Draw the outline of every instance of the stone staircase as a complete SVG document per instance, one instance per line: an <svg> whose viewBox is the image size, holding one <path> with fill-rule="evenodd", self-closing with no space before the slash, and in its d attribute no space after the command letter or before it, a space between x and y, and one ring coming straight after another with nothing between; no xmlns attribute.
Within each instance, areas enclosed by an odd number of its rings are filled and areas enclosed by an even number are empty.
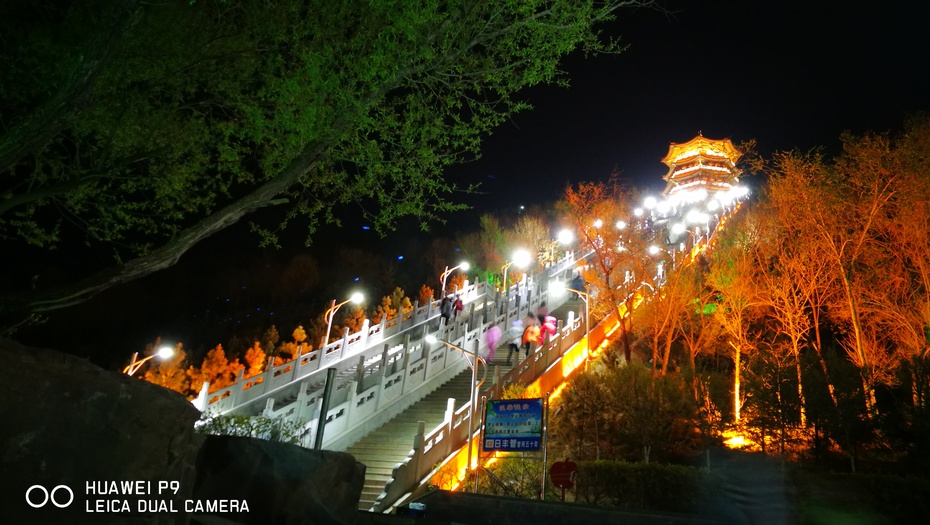
<svg viewBox="0 0 930 525"><path fill-rule="evenodd" d="M359 502L359 510L369 511L391 477L393 468L407 457L412 448L419 421L425 421L425 431L430 432L443 422L449 398L454 398L456 407L460 407L467 402L470 396L471 368L469 367L390 421L351 446L346 451L354 456L358 461L366 466L365 482ZM503 375L511 368L506 362L506 354L499 351L497 360L489 364L489 381L494 365L501 365ZM481 378L482 370L479 366L479 382Z"/></svg>
<svg viewBox="0 0 930 525"><path fill-rule="evenodd" d="M469 399L469 390L471 379L471 369L466 369L400 414L390 421L347 449L358 461L366 466L365 482L359 503L359 510L369 511L391 477L393 468L404 460L412 449L419 421L424 421L427 433L443 422L449 398L454 398L458 407Z"/></svg>

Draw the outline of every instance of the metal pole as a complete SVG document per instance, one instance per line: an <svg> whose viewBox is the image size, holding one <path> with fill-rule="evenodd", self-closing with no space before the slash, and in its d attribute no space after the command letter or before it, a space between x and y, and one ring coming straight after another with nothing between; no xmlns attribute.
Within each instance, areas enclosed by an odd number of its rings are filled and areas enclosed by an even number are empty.
<svg viewBox="0 0 930 525"><path fill-rule="evenodd" d="M470 397L468 433L468 438L467 467L466 472L472 472L472 459L474 418L477 375L477 347L474 355L473 353L473 361L470 361L472 368L471 388ZM476 348L478 344L476 340Z"/></svg>
<svg viewBox="0 0 930 525"><path fill-rule="evenodd" d="M477 468L475 471L474 488L474 493L478 493L479 488L478 481L478 474L479 470ZM481 422L478 427L479 435L483 435L482 431L484 420L484 409L480 413L481 418ZM487 396L482 396L481 400L482 404L482 407L486 407L486 402ZM479 466L480 466L481 447L479 446L477 453Z"/></svg>
<svg viewBox="0 0 930 525"><path fill-rule="evenodd" d="M137 361L138 352L134 352L132 356L131 364L127 366L124 371L126 374L131 376L135 371L133 368Z"/></svg>
<svg viewBox="0 0 930 525"><path fill-rule="evenodd" d="M590 331L589 318L589 314L588 297L584 297L585 313L586 320L585 321L586 335L589 335ZM589 352L590 350L590 342L589 344Z"/></svg>
<svg viewBox="0 0 930 525"><path fill-rule="evenodd" d="M322 447L323 437L329 405L336 369L332 367L327 369L327 376L323 394L320 413L318 416L318 422L314 445L314 450L320 450Z"/></svg>
<svg viewBox="0 0 930 525"><path fill-rule="evenodd" d="M442 296L445 296L446 292L446 281L449 271L449 267L445 265L445 269L442 274L442 278L441 282L442 286L442 290L441 292Z"/></svg>
<svg viewBox="0 0 930 525"><path fill-rule="evenodd" d="M327 345L329 339L332 322L335 312L335 308L336 300L333 298L331 307L328 311L327 320L327 328L326 333L321 343L321 349Z"/></svg>
<svg viewBox="0 0 930 525"><path fill-rule="evenodd" d="M543 430L543 443L542 466L542 476L540 500L545 500L546 480L547 448L548 421L549 419L549 401L550 393L547 391L544 403Z"/></svg>

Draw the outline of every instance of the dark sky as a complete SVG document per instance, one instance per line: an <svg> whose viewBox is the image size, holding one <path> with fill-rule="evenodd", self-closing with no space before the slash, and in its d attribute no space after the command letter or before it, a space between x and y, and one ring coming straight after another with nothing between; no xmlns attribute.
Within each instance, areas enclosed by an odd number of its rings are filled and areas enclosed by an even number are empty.
<svg viewBox="0 0 930 525"><path fill-rule="evenodd" d="M899 130L906 114L930 110L926 83L930 66L930 2L906 1L886 3L798 1L760 2L670 0L668 14L646 9L621 11L607 33L621 36L630 47L620 55L591 57L569 56L564 67L571 77L572 88L535 88L524 94L536 110L519 115L488 138L481 159L449 170L448 176L465 182L482 181L484 194L465 198L477 210L450 217L446 231L477 228L476 213L556 201L569 183L605 179L616 169L636 188L661 190L666 167L660 163L671 142L687 142L700 131L709 138L757 139L763 155L785 149L823 147L834 153L842 131ZM52 313L50 323L23 335L24 342L48 345L90 356L105 366L109 364L99 354L129 356L157 336L188 342L197 337L189 327L194 314L188 308L208 295L222 311L231 292L249 292L233 277L238 273L263 274L271 261L296 252L317 253L333 246L333 240L349 245L365 243L374 234L351 228L318 242L308 252L298 240L284 253L271 254L256 247L257 242L243 223L199 245L174 268L107 293L98 300L62 313ZM315 316L332 297L327 290L317 302L296 306ZM387 239L386 244L404 242L410 233L403 230ZM278 327L285 338L294 327ZM130 334L119 341L114 333Z"/></svg>
<svg viewBox="0 0 930 525"><path fill-rule="evenodd" d="M687 142L700 131L709 138L757 139L761 154L787 149L823 146L835 152L841 131L881 131L900 128L906 114L930 109L927 81L930 64L930 2L716 1L675 1L667 3L669 14L643 9L622 11L608 32L620 35L630 48L618 56L570 57L565 68L571 76L571 89L545 88L526 93L536 110L519 116L488 140L483 158L452 171L482 180L490 194L476 201L502 205L554 198L571 182L604 179L616 168L636 187L662 189L666 167L660 163L671 142Z"/></svg>

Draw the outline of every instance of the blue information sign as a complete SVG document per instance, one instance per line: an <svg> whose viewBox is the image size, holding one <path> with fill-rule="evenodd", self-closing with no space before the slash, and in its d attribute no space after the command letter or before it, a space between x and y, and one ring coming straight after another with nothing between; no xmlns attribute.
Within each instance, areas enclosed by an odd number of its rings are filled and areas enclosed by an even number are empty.
<svg viewBox="0 0 930 525"><path fill-rule="evenodd" d="M543 413L543 398L531 399L491 400L486 404L484 437L482 441L483 451L540 451L542 441Z"/></svg>

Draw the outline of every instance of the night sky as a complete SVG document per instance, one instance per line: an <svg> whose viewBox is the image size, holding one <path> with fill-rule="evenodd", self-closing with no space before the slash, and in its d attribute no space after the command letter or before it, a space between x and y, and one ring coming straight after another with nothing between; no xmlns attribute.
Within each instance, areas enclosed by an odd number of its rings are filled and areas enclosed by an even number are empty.
<svg viewBox="0 0 930 525"><path fill-rule="evenodd" d="M481 182L483 194L463 197L475 210L450 217L445 232L477 229L477 213L555 202L568 184L605 179L616 170L634 187L661 191L666 167L660 163L671 142L686 142L700 132L709 138L756 139L763 155L786 149L824 147L827 153L837 152L841 131L898 130L907 114L930 110L926 81L930 60L930 2L908 1L890 3L685 1L668 1L669 14L643 9L621 11L605 32L622 38L629 48L619 56L568 56L564 68L571 77L571 88L542 87L526 91L524 98L536 106L533 112L520 114L487 140L481 159L449 169L448 176L459 182ZM182 327L192 315L187 307L203 286L205 273L235 289L235 272L258 273L268 261L301 253L316 253L339 244L367 244L374 234L356 227L325 236L308 251L297 238L287 242L284 252L270 253L259 249L243 223L196 247L172 269L122 287L86 305L51 315L50 323L18 338L25 342L62 348L78 340L84 343L74 353L85 354L104 366L111 365L100 354L128 356L158 335L187 342L195 336ZM410 233L404 230L387 238L381 245L400 244ZM285 338L293 327L278 327Z"/></svg>
<svg viewBox="0 0 930 525"><path fill-rule="evenodd" d="M757 139L761 153L824 146L829 153L838 150L840 132L899 129L906 114L930 109L930 73L930 3L913 1L887 3L845 2L803 2L669 1L669 15L649 10L622 11L607 32L620 36L630 47L619 56L570 57L564 68L571 76L571 89L545 88L526 94L536 111L519 116L489 139L482 160L452 170L482 180L490 194L479 201L501 206L513 203L515 192L529 203L557 197L569 182L604 179L616 168L634 187L662 189L666 167L660 163L671 142L687 142L699 132L710 138Z"/></svg>

